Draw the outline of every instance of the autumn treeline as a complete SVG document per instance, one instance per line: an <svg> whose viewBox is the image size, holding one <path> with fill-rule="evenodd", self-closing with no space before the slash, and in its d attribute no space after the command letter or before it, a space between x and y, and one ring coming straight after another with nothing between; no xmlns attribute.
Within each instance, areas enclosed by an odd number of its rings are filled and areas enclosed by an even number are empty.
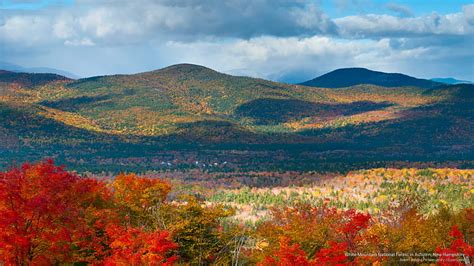
<svg viewBox="0 0 474 266"><path fill-rule="evenodd" d="M323 205L297 204L272 210L270 219L254 225L245 225L232 218L235 210L216 204L206 204L202 199L189 195L170 201L168 195L172 188L169 184L159 179L141 177L131 174L121 174L110 180L101 181L93 178L84 178L54 165L51 160L35 164L28 164L0 173L0 265L44 265L80 262L101 265L167 265L180 264L207 265L211 264L224 265L258 264L263 265L305 265L366 264L370 263L395 264L401 260L400 256L374 256L374 254L406 254L404 258L420 259L417 254L423 253L432 254L429 258L440 264L461 264L473 259L474 251L472 244L474 232L474 210L469 208L455 213L446 208L431 216L420 215L416 209L400 207L395 217L373 216L352 209L342 210Z"/></svg>

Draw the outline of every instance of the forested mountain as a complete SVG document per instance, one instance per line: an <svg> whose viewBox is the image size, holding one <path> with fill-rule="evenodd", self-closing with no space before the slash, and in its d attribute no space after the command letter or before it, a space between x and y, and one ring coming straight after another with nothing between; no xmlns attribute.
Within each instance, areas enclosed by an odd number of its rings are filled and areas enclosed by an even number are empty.
<svg viewBox="0 0 474 266"><path fill-rule="evenodd" d="M66 77L60 75L48 73L25 73L13 72L4 70L0 70L0 83L2 87L11 86L17 85L17 86L25 88L29 88L37 86L41 86L52 83L62 81L69 81L70 79Z"/></svg>
<svg viewBox="0 0 474 266"><path fill-rule="evenodd" d="M435 81L415 78L410 76L398 73L387 73L361 68L341 68L343 69L338 69L308 81L301 83L301 85L316 87L335 88L349 87L355 85L368 84L386 87L396 87L411 86L423 88L432 88L444 84Z"/></svg>
<svg viewBox="0 0 474 266"><path fill-rule="evenodd" d="M181 64L154 71L130 75L114 75L72 80L53 74L31 74L2 71L0 77L0 160L4 168L11 160L33 160L48 156L82 170L108 169L112 171L159 169L166 167L196 167L197 161L220 168L238 167L266 169L283 168L291 169L334 170L402 164L428 163L453 164L460 167L472 165L474 154L474 106L473 85L391 87L359 85L336 90L278 83L256 78L231 76L197 65Z"/></svg>

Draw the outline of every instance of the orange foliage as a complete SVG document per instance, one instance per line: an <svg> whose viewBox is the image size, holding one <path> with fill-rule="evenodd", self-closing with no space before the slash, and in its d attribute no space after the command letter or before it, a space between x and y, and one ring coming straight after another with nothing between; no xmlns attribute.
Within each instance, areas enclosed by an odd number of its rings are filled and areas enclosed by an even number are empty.
<svg viewBox="0 0 474 266"><path fill-rule="evenodd" d="M54 264L79 262L98 263L107 258L107 262L120 262L129 259L138 263L153 260L171 263L177 258L168 252L177 247L169 238L166 231L145 232L140 228L124 229L120 216L121 208L114 204L113 198L123 198L125 203L131 204L131 199L136 200L141 207L146 207L154 201L146 197L161 195L157 198L162 201L170 187L157 180L148 181L130 176L121 177L118 184L129 186L129 190L117 185L117 196L101 182L93 179L83 178L55 166L51 160L33 165L27 164L0 174L0 257L2 262L8 265L39 264ZM127 247L121 247L121 243ZM144 193L139 196L140 191Z"/></svg>
<svg viewBox="0 0 474 266"><path fill-rule="evenodd" d="M260 265L355 265L373 263L398 263L400 258L371 256L359 257L350 254L365 254L397 252L435 252L439 254L438 261L441 265L452 265L453 254L464 260L474 256L474 248L471 244L474 213L472 209L466 209L456 214L444 209L429 218L419 214L415 208L402 211L396 222L385 222L378 217L373 218L368 214L359 212L352 209L346 210L308 204L299 204L289 207L272 210L272 218L257 226L256 230L245 230L230 223L222 223L224 218L234 215L233 211L222 206L209 206L194 197L186 197L179 203L168 203L166 199L171 188L169 184L161 180L139 177L133 174L121 174L108 186L103 182L89 178L83 178L54 165L51 160L36 164L29 164L0 173L0 265L39 265L84 263L112 265L171 265L175 263L204 264L256 263L260 260ZM245 243L248 239L256 240L257 246Z"/></svg>
<svg viewBox="0 0 474 266"><path fill-rule="evenodd" d="M262 262L257 265L261 266L268 265L282 266L301 265L301 266L316 265L307 259L307 256L303 250L301 249L299 244L290 244L290 239L287 237L280 237L280 245L278 250L271 255L266 257Z"/></svg>
<svg viewBox="0 0 474 266"><path fill-rule="evenodd" d="M114 197L117 202L126 206L134 211L143 211L155 205L163 202L171 189L170 185L158 179L143 178L132 174L121 174L116 177L112 185L114 192Z"/></svg>

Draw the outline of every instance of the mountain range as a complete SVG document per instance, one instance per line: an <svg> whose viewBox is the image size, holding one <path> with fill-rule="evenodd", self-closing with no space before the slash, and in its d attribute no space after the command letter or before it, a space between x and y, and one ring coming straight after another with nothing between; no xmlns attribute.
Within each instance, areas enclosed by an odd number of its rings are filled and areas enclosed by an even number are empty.
<svg viewBox="0 0 474 266"><path fill-rule="evenodd" d="M99 76L75 80L54 74L37 74L0 71L0 165L5 168L13 161L35 160L45 157L52 157L82 171L105 169L112 171L139 171L169 168L193 168L200 162L218 167L253 170L260 169L342 171L347 169L418 164L439 165L472 166L474 158L474 89L472 84L449 85L399 74L390 74L361 69L346 69L336 70L299 86L240 76L227 75L202 66L187 64L180 64L153 71L129 75Z"/></svg>
<svg viewBox="0 0 474 266"><path fill-rule="evenodd" d="M59 75L64 76L68 78L75 79L79 78L79 76L75 74L62 70L53 68L43 67L25 67L18 65L0 61L0 70L4 70L13 72L30 73L50 73Z"/></svg>

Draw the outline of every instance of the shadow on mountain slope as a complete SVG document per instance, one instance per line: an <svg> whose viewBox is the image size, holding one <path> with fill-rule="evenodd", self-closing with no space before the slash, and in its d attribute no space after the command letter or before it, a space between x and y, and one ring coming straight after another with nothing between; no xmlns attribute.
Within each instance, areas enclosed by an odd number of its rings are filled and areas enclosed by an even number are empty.
<svg viewBox="0 0 474 266"><path fill-rule="evenodd" d="M387 102L376 103L378 102L365 101L361 101L349 103L340 103L336 104L318 103L293 99L280 99L262 98L245 103L241 105L236 109L235 114L239 117L248 117L254 119L257 124L277 124L292 121L299 120L306 117L316 116L322 118L329 118L344 115L351 115L385 108L394 105Z"/></svg>
<svg viewBox="0 0 474 266"><path fill-rule="evenodd" d="M0 120L0 133L11 138L10 142L0 146L0 169L5 162L35 160L46 157L55 157L59 162L83 169L108 169L120 171L154 169L160 169L162 160L175 160L181 162L196 160L203 161L221 160L231 162L237 167L249 170L260 169L336 170L385 166L390 161L422 162L429 161L447 163L454 161L464 161L471 162L471 167L474 160L474 94L469 87L458 86L428 92L447 96L445 101L406 110L399 119L337 128L330 128L283 134L279 133L270 134L254 132L235 123L213 120L179 124L177 129L173 134L156 137L105 134L72 127L42 116L33 110L0 104L0 116L8 119ZM297 109L304 115L306 103L297 102ZM274 115L273 119L279 119L289 112L283 108L281 112ZM343 112L343 110L319 111L326 115L331 115L335 112ZM12 145L19 148L11 149ZM359 108L367 108L363 105Z"/></svg>
<svg viewBox="0 0 474 266"><path fill-rule="evenodd" d="M58 109L64 111L70 112L74 112L82 109L91 105L96 106L101 104L101 102L111 99L113 95L102 95L98 96L92 96L94 97L86 96L82 96L74 98L68 98L55 101L44 101L39 104L52 108Z"/></svg>

